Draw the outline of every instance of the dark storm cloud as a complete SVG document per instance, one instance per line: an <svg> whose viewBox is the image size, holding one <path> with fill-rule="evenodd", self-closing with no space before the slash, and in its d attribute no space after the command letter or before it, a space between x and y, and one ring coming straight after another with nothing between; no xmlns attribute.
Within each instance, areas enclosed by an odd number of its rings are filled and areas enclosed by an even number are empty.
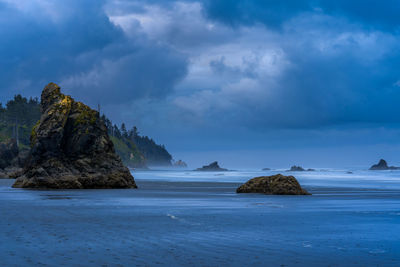
<svg viewBox="0 0 400 267"><path fill-rule="evenodd" d="M9 97L13 94L21 92L26 95L37 95L46 83L52 81L60 83L66 91L92 103L102 102L102 104L130 101L134 98L149 96L163 97L171 91L175 82L185 76L187 63L184 55L165 46L151 42L144 36L139 34L131 38L127 37L121 28L113 24L104 9L105 1L59 1L53 2L37 1L29 6L18 2L0 3L0 58L2 63L0 69L0 87L3 92L3 97Z"/></svg>
<svg viewBox="0 0 400 267"><path fill-rule="evenodd" d="M389 0L382 3L370 0L338 1L307 0L285 1L274 0L166 1L149 0L89 1L55 1L35 0L32 5L22 1L0 1L0 86L4 99L19 91L27 95L38 95L45 84L51 81L59 82L67 92L91 104L113 105L113 113L122 113L117 108L126 109L133 103L157 103L135 106L135 114L154 114L154 121L166 122L166 114L180 119L175 122L180 127L214 126L223 128L238 124L250 129L291 128L309 128L348 123L399 123L397 103L400 99L400 38L397 30L399 25L399 2ZM141 119L124 111L128 118Z"/></svg>
<svg viewBox="0 0 400 267"><path fill-rule="evenodd" d="M339 1L330 1L326 0L324 1L319 1L321 7L328 13L335 15L343 15L355 21L359 21L369 27L383 29L381 30L395 31L400 29L400 17L398 16L400 9L400 1L394 0L379 1L377 0L357 0L347 1L343 0Z"/></svg>
<svg viewBox="0 0 400 267"><path fill-rule="evenodd" d="M181 54L162 46L158 46L151 43L147 43L146 47L137 47L129 49L126 53L117 57L111 56L111 59L104 55L98 64L87 72L71 76L64 80L63 83L69 91L78 97L92 104L122 104L145 97L148 98L163 98L172 92L176 82L186 75L186 58ZM110 47L112 54L121 45L128 47L133 46L129 41L114 47ZM121 46L122 51L127 49Z"/></svg>
<svg viewBox="0 0 400 267"><path fill-rule="evenodd" d="M1 90L20 89L12 87L25 86L24 89L39 90L35 86L43 87L45 83L54 80L59 81L61 77L75 72L79 69L86 69L90 67L90 62L76 62L76 58L81 54L100 49L122 37L120 30L111 24L101 9L101 1L97 1L90 4L77 1L68 1L68 4L60 2L53 17L49 14L42 10L23 11L10 4L1 7L0 33L2 38L0 39L1 73Z"/></svg>
<svg viewBox="0 0 400 267"><path fill-rule="evenodd" d="M275 111L270 120L255 120L256 124L268 126L272 123L282 127L315 127L355 123L400 123L400 119L397 115L400 110L398 104L400 100L400 88L393 82L399 79L400 56L398 52L390 57L385 57L371 63L367 63L354 56L355 51L343 51L338 55L331 57L325 55L311 54L296 55L293 51L287 50L289 57L295 64L286 70L283 76L278 79L279 89L268 104L274 106L281 106L282 109L270 109L267 104L264 110L265 115ZM302 51L306 51L308 47L304 46Z"/></svg>
<svg viewBox="0 0 400 267"><path fill-rule="evenodd" d="M257 22L261 22L273 27L279 27L283 22L300 13L311 9L310 1L296 0L291 1L269 0L250 0L246 1L224 0L218 0L216 1L210 0L205 2L206 12L211 18L216 19L234 26L237 26L241 24L253 24Z"/></svg>
<svg viewBox="0 0 400 267"><path fill-rule="evenodd" d="M396 0L381 1L375 0L339 0L335 1L327 0L291 0L287 1L273 0L248 0L244 1L226 0L205 0L206 13L211 18L216 19L234 26L245 24L249 25L259 22L271 27L280 27L286 21L304 12L321 12L336 16L343 16L364 24L368 27L379 28L387 30L398 30L400 25L400 18L398 15L400 8L400 2Z"/></svg>
<svg viewBox="0 0 400 267"><path fill-rule="evenodd" d="M400 19L397 15L400 5L398 1L381 2L377 1L228 1L205 1L205 13L214 20L233 27L240 33L243 28L257 29L254 33L246 36L248 43L241 44L237 50L238 54L249 48L254 36L269 36L259 42L260 46L266 43L275 44L275 49L281 49L288 64L273 78L261 70L256 58L247 61L246 66L239 67L225 62L226 56L218 57L210 61L209 67L216 77L222 77L232 82L221 90L211 90L198 93L190 100L199 102L198 106L204 107L218 98L218 103L211 104L207 117L211 121L224 111L224 125L234 122L264 131L271 128L312 128L333 125L360 123L374 123L378 124L399 123L400 119L396 114L400 111L397 104L400 100L400 37L398 32ZM267 31L260 30L260 24L266 25ZM230 43L238 43L234 36ZM191 98L183 98L180 103Z"/></svg>

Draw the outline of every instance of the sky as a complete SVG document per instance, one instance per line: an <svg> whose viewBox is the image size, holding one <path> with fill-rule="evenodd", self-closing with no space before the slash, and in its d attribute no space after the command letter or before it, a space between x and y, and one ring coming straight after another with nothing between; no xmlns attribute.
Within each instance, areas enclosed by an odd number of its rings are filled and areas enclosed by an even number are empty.
<svg viewBox="0 0 400 267"><path fill-rule="evenodd" d="M150 136L166 146L175 159L183 159L194 167L216 160L226 167L288 167L296 163L307 167L346 167L369 166L383 157L392 165L400 165L400 18L400 0L354 0L287 0L200 0L0 0L0 101L4 103L18 93L28 96L39 96L44 86L50 82L58 83L64 92L94 107L100 104L102 111L115 123L125 122L128 127L137 126L141 134Z"/></svg>

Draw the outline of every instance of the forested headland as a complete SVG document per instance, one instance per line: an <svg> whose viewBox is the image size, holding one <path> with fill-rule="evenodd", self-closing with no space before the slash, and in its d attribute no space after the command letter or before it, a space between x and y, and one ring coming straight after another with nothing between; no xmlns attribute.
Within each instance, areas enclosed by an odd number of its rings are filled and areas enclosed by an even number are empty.
<svg viewBox="0 0 400 267"><path fill-rule="evenodd" d="M109 135L114 144L116 151L126 165L130 167L141 168L148 166L171 166L172 157L166 149L164 145L159 145L151 138L147 136L141 136L136 126L133 126L129 131L123 122L120 127L115 124L103 114L101 117L108 129ZM16 95L4 105L0 103L0 141L5 141L12 138L16 139L20 149L27 149L30 145L30 135L34 126L40 118L40 101L36 98L27 98L20 95Z"/></svg>

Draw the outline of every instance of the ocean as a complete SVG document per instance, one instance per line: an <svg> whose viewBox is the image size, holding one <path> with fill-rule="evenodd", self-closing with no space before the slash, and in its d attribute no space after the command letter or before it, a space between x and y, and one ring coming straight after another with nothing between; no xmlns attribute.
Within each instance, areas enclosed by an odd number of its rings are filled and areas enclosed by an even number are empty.
<svg viewBox="0 0 400 267"><path fill-rule="evenodd" d="M383 171L349 170L328 169L311 172L287 172L283 170L262 171L249 169L218 173L160 169L152 171L133 171L139 189L91 190L32 190L11 188L13 180L0 178L0 266L6 266L400 266L400 171ZM276 196L256 194L236 194L235 189L250 178L277 173L294 175L311 196Z"/></svg>

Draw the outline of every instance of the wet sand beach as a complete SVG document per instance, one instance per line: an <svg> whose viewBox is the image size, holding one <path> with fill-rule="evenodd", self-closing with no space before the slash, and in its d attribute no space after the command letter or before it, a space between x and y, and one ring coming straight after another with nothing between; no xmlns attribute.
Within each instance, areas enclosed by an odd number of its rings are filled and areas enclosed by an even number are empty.
<svg viewBox="0 0 400 267"><path fill-rule="evenodd" d="M135 173L139 190L27 190L10 188L13 180L0 180L0 262L2 266L243 266L400 266L400 190L374 186L366 187L342 186L332 186L332 181L327 180L328 187L322 183L312 183L305 178L300 180L313 196L269 196L254 194L236 194L235 189L241 183L225 177L218 179L226 182L182 180L172 181L174 173L154 172Z"/></svg>

